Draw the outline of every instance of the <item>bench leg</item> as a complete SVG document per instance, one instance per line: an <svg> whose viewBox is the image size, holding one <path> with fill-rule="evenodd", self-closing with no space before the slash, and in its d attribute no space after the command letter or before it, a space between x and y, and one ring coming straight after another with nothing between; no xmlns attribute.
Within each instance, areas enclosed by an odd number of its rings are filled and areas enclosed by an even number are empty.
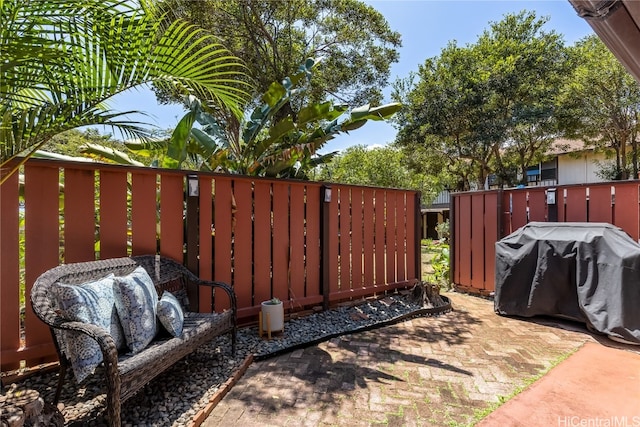
<svg viewBox="0 0 640 427"><path fill-rule="evenodd" d="M107 409L108 425L111 427L121 427L121 379L115 364L105 363L105 370L107 390L106 403Z"/></svg>
<svg viewBox="0 0 640 427"><path fill-rule="evenodd" d="M56 405L59 401L63 385L66 376L67 370L67 364L61 361L60 363L59 372L59 378L53 404Z"/></svg>

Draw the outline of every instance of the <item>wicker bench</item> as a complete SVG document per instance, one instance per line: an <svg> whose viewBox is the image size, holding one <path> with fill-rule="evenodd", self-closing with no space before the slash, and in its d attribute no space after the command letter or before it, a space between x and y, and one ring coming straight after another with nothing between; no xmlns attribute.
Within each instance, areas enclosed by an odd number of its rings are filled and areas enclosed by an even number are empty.
<svg viewBox="0 0 640 427"><path fill-rule="evenodd" d="M60 362L59 380L54 403L58 402L67 371L71 364L62 351L55 330L74 330L88 335L98 342L104 360L107 394L107 414L110 425L119 426L121 422L120 415L121 403L132 396L151 380L178 361L212 339L226 333L231 333L232 353L236 353L237 312L236 297L231 287L223 283L201 280L182 265L171 259L154 255L147 255L60 265L44 273L36 280L31 292L31 304L36 315L50 327ZM59 283L75 285L97 280L112 273L119 277L129 274L138 266L142 266L152 279L159 295L166 290L172 292L186 292L191 307L183 306L185 314L183 334L178 337L157 338L145 349L133 355L119 353L111 336L106 330L91 324L66 320L56 313L56 300L52 296L52 287ZM214 289L219 288L227 293L232 308L221 313L197 313L199 291L202 286L209 290L213 297Z"/></svg>

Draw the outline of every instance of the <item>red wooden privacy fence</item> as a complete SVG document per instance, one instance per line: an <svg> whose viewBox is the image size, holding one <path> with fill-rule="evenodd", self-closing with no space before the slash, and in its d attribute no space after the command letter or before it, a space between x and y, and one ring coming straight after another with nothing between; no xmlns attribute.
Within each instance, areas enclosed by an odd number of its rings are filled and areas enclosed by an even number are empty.
<svg viewBox="0 0 640 427"><path fill-rule="evenodd" d="M453 282L457 289L483 294L489 294L494 291L495 259L495 243L502 238L531 221L588 222L602 222L614 224L627 232L634 240L639 241L640 231L639 181L616 181L595 184L472 192L452 194L451 208L452 240L451 274Z"/></svg>
<svg viewBox="0 0 640 427"><path fill-rule="evenodd" d="M0 325L1 362L3 370L17 368L21 359L29 366L56 359L49 332L32 312L28 302L30 286L42 272L61 263L152 253L159 253L182 261L203 278L231 283L238 296L240 319L255 320L261 301L274 297L282 299L288 309L295 310L318 304L328 305L343 300L412 285L420 278L419 226L419 193L408 191L295 181L263 179L230 175L176 171L81 163L29 160L24 167L24 186L20 187L18 175L11 176L0 188L1 223L0 228ZM224 309L229 301L201 299L199 303L200 310ZM198 196L189 196L185 189L192 178L199 184ZM21 298L27 301L21 326Z"/></svg>

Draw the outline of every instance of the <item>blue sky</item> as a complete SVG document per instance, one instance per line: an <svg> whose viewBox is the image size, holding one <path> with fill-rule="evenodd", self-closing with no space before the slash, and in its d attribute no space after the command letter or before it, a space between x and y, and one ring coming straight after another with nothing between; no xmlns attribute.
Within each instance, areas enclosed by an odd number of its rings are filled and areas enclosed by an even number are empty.
<svg viewBox="0 0 640 427"><path fill-rule="evenodd" d="M455 40L459 46L475 42L480 34L489 27L490 22L500 21L505 14L518 12L525 9L535 11L537 16L546 16L550 18L545 28L562 34L566 43L571 44L593 32L588 24L578 16L568 0L525 1L511 0L492 1L476 0L461 1L455 0L367 0L366 2L382 13L393 30L400 32L403 46L400 50L400 60L392 66L390 82L405 77L412 71L417 71L418 65L428 58L437 56L450 40ZM110 106L117 111L145 111L150 117L130 117L165 128L173 128L184 113L180 105L160 106L149 88L138 88L121 94L111 100ZM353 145L384 145L394 140L396 131L389 123L370 122L363 127L347 135L338 136L323 147L322 152L340 150ZM390 102L390 87L384 90L386 98L385 102Z"/></svg>

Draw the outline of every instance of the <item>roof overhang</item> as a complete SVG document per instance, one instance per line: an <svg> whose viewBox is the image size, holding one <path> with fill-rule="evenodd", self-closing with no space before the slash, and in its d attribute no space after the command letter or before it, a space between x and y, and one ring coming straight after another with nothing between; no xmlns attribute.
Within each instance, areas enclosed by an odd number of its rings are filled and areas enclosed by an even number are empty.
<svg viewBox="0 0 640 427"><path fill-rule="evenodd" d="M580 17L584 18L603 42L635 78L640 82L640 1L636 0L569 0Z"/></svg>

